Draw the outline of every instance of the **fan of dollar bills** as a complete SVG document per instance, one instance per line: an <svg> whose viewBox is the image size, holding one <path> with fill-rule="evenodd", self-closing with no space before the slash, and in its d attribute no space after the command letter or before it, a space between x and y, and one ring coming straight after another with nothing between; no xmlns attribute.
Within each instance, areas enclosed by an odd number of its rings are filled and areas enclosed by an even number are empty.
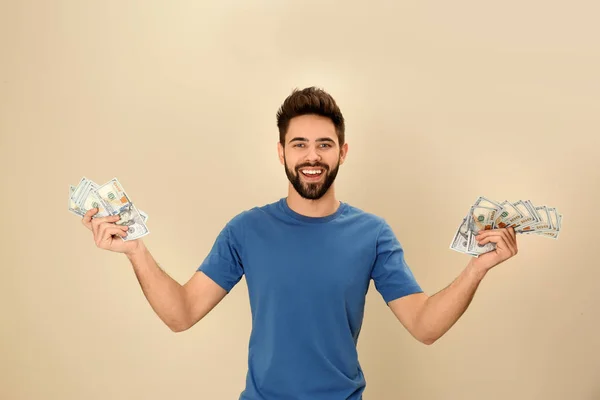
<svg viewBox="0 0 600 400"><path fill-rule="evenodd" d="M150 232L146 224L148 219L148 215L136 207L124 190L117 178L112 179L103 185L99 185L84 176L77 186L70 185L69 204L69 211L76 215L83 217L88 210L98 207L98 211L93 218L110 216L118 214L121 219L116 224L129 226L125 236L121 238L125 241L137 239L146 235Z"/></svg>
<svg viewBox="0 0 600 400"><path fill-rule="evenodd" d="M450 245L450 249L463 253L475 256L495 250L495 243L478 244L475 237L481 230L495 229L509 227L513 227L516 234L535 234L554 239L558 239L562 224L562 216L556 208L543 205L535 205L529 200L520 200L516 202L505 201L501 203L480 196L463 219Z"/></svg>

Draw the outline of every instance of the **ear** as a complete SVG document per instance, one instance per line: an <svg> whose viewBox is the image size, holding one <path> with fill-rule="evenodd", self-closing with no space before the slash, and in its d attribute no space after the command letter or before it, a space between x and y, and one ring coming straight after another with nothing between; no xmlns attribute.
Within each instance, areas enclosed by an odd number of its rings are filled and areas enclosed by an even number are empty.
<svg viewBox="0 0 600 400"><path fill-rule="evenodd" d="M280 162L283 166L285 164L284 155L284 148L279 141L277 143L278 155Z"/></svg>
<svg viewBox="0 0 600 400"><path fill-rule="evenodd" d="M340 154L340 164L341 166L344 162L346 158L348 151L348 143L343 143L345 144L341 147Z"/></svg>

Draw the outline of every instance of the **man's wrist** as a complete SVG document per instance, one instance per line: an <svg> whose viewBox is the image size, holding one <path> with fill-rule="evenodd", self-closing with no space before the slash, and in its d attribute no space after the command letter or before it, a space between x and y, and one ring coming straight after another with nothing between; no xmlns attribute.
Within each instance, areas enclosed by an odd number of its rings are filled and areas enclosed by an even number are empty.
<svg viewBox="0 0 600 400"><path fill-rule="evenodd" d="M147 249L141 239L138 239L138 243L136 247L132 250L124 253L126 256L130 261L134 259L138 258L142 255L147 251Z"/></svg>
<svg viewBox="0 0 600 400"><path fill-rule="evenodd" d="M482 267L478 266L475 256L469 262L467 265L466 270L469 276L471 276L475 279L479 281L481 281L486 275L488 271Z"/></svg>

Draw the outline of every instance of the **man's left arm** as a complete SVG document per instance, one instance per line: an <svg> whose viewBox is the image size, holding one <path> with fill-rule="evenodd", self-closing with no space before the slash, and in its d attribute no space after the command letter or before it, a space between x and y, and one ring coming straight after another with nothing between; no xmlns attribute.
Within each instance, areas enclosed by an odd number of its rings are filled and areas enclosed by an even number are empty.
<svg viewBox="0 0 600 400"><path fill-rule="evenodd" d="M513 228L498 229L482 231L475 239L482 245L491 242L496 244L495 250L471 259L463 271L452 283L442 290L431 296L421 293L405 296L389 302L389 306L397 318L411 334L415 338L425 344L432 344L449 330L464 313L470 304L480 283L490 269L516 255L518 251L515 232Z"/></svg>

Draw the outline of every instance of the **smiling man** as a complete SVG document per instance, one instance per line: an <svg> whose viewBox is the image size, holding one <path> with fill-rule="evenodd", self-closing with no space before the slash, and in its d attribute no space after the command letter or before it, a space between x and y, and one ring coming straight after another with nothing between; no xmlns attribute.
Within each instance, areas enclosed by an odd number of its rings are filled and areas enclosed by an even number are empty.
<svg viewBox="0 0 600 400"><path fill-rule="evenodd" d="M288 130L290 138L286 139L285 132L278 145L280 160L284 165L287 176L296 193L305 200L319 200L329 192L329 197L334 196L333 190L329 191L335 180L340 166L344 159L347 152L347 144L339 145L335 129L327 118L315 115L296 116ZM294 136L296 131L302 136Z"/></svg>
<svg viewBox="0 0 600 400"><path fill-rule="evenodd" d="M481 244L494 242L497 250L470 260L461 274L447 287L431 296L424 293L405 261L404 250L385 219L338 200L335 194L335 178L348 153L344 119L334 99L325 91L312 87L293 91L276 113L279 132L278 155L289 181L287 196L271 203L241 212L225 224L205 259L187 283L180 285L160 268L141 239L125 242L120 239L128 227L116 224L118 217L91 218L98 210L89 210L82 222L93 232L96 245L101 248L127 254L143 292L153 309L166 325L176 332L191 328L220 302L244 276L247 283L252 316L246 385L239 399L256 400L308 399L313 400L360 400L366 384L356 348L362 324L366 294L371 280L394 315L416 340L429 345L444 335L466 310L480 282L489 270L518 253L514 230L500 229L483 232L477 238Z"/></svg>
<svg viewBox="0 0 600 400"><path fill-rule="evenodd" d="M347 152L347 144L340 144L336 130L329 118L316 115L304 115L296 116L290 128L290 121L283 116L283 111L281 111L278 118L280 127L288 123L287 129L281 127L280 140L278 147L280 160L284 165L287 176L296 193L302 198L310 200L319 200L327 193L334 182L341 164Z"/></svg>

